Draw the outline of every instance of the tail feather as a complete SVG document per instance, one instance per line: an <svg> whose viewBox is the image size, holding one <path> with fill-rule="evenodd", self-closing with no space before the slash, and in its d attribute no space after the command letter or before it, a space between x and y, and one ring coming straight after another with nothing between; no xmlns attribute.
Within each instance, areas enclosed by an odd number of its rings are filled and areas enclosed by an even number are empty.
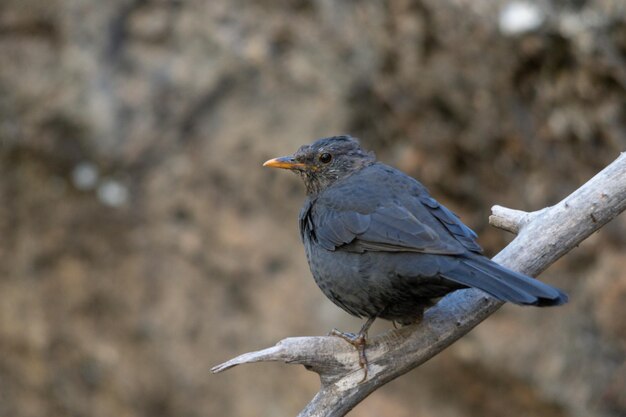
<svg viewBox="0 0 626 417"><path fill-rule="evenodd" d="M500 300L522 305L547 306L556 306L564 304L568 301L567 295L558 289L515 271L510 270L482 256L477 256L462 260L460 266L443 274L445 278L463 285L479 289Z"/></svg>

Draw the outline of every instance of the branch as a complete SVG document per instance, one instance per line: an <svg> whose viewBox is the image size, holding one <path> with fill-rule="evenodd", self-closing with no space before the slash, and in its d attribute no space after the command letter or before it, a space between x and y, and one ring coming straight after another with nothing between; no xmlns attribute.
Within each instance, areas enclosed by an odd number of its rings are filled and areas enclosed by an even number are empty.
<svg viewBox="0 0 626 417"><path fill-rule="evenodd" d="M497 205L492 207L492 214L489 218L489 223L493 226L512 233L514 234L518 234L520 230L544 212L550 208L546 208L533 212L527 212L508 208Z"/></svg>
<svg viewBox="0 0 626 417"><path fill-rule="evenodd" d="M351 345L336 337L304 337L284 339L274 346L263 350L244 354L213 368L211 372L218 373L240 364L262 361L278 361L301 364L320 375L321 389L299 416L343 416L362 400L379 387L425 362L461 337L504 304L478 290L468 289L451 293L426 312L422 323L385 332L368 340L367 353L369 363L367 380L361 382L363 371L359 365L357 352ZM535 276L624 210L626 206L626 153L622 153L615 161L577 190L555 206L531 213L494 206L490 224L518 234L514 241L494 257L495 261L512 269Z"/></svg>

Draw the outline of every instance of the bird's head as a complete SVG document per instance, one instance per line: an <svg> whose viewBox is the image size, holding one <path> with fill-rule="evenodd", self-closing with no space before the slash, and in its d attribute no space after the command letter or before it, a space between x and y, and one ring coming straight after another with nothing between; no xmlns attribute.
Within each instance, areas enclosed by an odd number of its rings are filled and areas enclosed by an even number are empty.
<svg viewBox="0 0 626 417"><path fill-rule="evenodd" d="M376 160L373 152L364 151L360 146L358 139L347 136L337 136L320 139L309 145L302 146L292 155L276 158L266 161L263 165L268 167L288 169L298 173L303 179L309 195L316 195L337 181L350 175L366 166L373 164Z"/></svg>

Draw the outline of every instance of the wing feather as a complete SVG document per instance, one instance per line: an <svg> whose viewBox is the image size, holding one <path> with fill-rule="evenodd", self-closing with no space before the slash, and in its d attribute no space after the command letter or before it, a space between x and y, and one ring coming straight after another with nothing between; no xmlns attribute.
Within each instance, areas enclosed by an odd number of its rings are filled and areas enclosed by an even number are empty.
<svg viewBox="0 0 626 417"><path fill-rule="evenodd" d="M315 210L320 213L314 216L314 234L319 244L327 250L335 250L339 248L346 250L361 252L366 251L393 251L397 252L406 251L443 254L462 254L465 249L449 240L442 240L438 234L431 226L420 220L404 206L396 204L390 204L376 208L371 214L358 213L357 211L332 209L326 206L321 210Z"/></svg>
<svg viewBox="0 0 626 417"><path fill-rule="evenodd" d="M476 242L477 235L453 213L430 196L427 190L418 182L402 173L382 164L374 164L355 174L342 183L328 189L314 199L308 200L301 213L300 220L301 234L307 233L313 240L327 250L413 252L453 255L463 254L469 251L481 253L482 249ZM381 186L373 193L368 185L375 183Z"/></svg>

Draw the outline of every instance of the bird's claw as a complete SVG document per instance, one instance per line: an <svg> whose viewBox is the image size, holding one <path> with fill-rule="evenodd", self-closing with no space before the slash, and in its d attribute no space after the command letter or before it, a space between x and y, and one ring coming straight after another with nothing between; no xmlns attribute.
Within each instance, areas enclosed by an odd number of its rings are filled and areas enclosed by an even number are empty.
<svg viewBox="0 0 626 417"><path fill-rule="evenodd" d="M338 337L344 340L349 343L356 348L359 355L359 365L364 371L363 378L358 382L360 383L364 382L367 378L368 374L368 363L367 358L365 353L366 343L366 334L362 333L357 334L346 332L342 332L336 329L332 329L328 335Z"/></svg>

